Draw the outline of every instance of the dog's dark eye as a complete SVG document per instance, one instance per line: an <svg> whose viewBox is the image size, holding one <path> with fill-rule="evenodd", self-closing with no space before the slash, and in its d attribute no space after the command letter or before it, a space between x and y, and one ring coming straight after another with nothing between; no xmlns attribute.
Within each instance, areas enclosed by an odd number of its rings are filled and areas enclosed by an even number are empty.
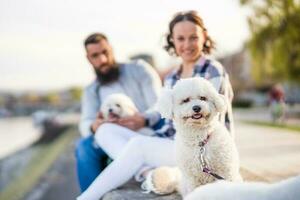
<svg viewBox="0 0 300 200"><path fill-rule="evenodd" d="M120 105L118 104L115 105L118 107L120 107Z"/></svg>
<svg viewBox="0 0 300 200"><path fill-rule="evenodd" d="M190 98L187 98L181 101L183 102L180 103L186 103L190 101Z"/></svg>
<svg viewBox="0 0 300 200"><path fill-rule="evenodd" d="M207 101L207 98L203 96L202 97L201 95L200 100L205 101Z"/></svg>

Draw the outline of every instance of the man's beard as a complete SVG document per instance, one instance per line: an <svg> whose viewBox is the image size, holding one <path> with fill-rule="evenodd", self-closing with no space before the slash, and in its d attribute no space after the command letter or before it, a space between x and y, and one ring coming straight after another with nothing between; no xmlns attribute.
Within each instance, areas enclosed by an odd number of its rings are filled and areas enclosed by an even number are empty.
<svg viewBox="0 0 300 200"><path fill-rule="evenodd" d="M96 76L97 76L97 80L103 85L111 83L117 80L118 80L120 72L119 67L119 65L115 63L111 66L110 67L108 71L104 73L102 73L98 70L95 70Z"/></svg>

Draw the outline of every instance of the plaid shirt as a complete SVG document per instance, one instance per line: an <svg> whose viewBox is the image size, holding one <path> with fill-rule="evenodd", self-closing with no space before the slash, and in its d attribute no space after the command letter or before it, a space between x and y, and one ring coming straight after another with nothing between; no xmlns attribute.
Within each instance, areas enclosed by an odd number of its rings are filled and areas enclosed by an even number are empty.
<svg viewBox="0 0 300 200"><path fill-rule="evenodd" d="M210 81L220 94L223 94L227 100L227 107L226 111L220 114L219 119L222 123L224 123L227 128L232 136L234 138L233 116L232 111L232 107L231 103L233 98L233 92L232 87L230 83L228 75L223 66L218 62L207 58L203 56L195 63L194 71L192 77L202 77ZM173 126L172 120L164 119L164 125L158 130L156 130L157 135L161 137L166 137L173 138L175 134L175 130ZM180 68L179 70L175 70L166 77L164 81L164 87L168 88L172 88L180 78L180 76L182 69Z"/></svg>

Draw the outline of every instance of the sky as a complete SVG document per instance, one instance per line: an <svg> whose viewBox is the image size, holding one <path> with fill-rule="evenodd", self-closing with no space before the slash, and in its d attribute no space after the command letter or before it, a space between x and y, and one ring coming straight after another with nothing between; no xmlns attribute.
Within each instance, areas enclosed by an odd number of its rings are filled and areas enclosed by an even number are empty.
<svg viewBox="0 0 300 200"><path fill-rule="evenodd" d="M168 23L177 11L196 10L203 19L210 35L217 42L217 49L213 55L218 56L229 55L241 49L244 43L249 37L249 29L247 23L247 9L240 7L238 0L128 0L53 0L49 1L31 0L22 1L18 0L0 0L0 90L18 91L31 90L48 90L63 89L74 86L86 86L95 78L92 68L87 61L83 45L84 39L90 34L96 32L102 32L107 35L112 45L117 60L123 62L128 61L129 57L138 53L147 53L153 55L158 68L163 69L168 67L173 59L163 50L164 36L167 31Z"/></svg>

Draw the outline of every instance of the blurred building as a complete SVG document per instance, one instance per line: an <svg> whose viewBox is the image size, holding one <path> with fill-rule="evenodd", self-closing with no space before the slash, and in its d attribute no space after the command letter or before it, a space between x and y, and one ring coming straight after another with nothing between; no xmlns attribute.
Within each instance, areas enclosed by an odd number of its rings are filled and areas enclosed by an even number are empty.
<svg viewBox="0 0 300 200"><path fill-rule="evenodd" d="M263 85L259 87L257 87L252 77L251 68L251 58L249 53L245 47L242 50L227 56L222 57L218 59L222 64L225 68L229 75L233 88L235 95L234 101L250 102L255 105L264 105L268 104L268 93L270 89L274 83L271 83L267 85ZM300 84L284 82L282 84L284 88L285 94L285 98L286 102L291 104L300 103Z"/></svg>
<svg viewBox="0 0 300 200"><path fill-rule="evenodd" d="M139 54L137 54L130 57L131 60L134 60L141 59L145 61L155 68L156 68L156 67L153 56L149 54L143 53Z"/></svg>
<svg viewBox="0 0 300 200"><path fill-rule="evenodd" d="M218 59L222 64L225 68L228 73L234 90L236 94L237 94L245 90L253 89L254 87L254 83L251 74L251 63L250 56L248 52L244 47L241 51L235 53Z"/></svg>
<svg viewBox="0 0 300 200"><path fill-rule="evenodd" d="M82 90L83 89L74 87L74 88L67 89L58 91L30 91L16 92L0 91L0 117L21 116L30 115L35 112L40 110L49 111L62 111L73 110L79 113L80 102L80 98Z"/></svg>

